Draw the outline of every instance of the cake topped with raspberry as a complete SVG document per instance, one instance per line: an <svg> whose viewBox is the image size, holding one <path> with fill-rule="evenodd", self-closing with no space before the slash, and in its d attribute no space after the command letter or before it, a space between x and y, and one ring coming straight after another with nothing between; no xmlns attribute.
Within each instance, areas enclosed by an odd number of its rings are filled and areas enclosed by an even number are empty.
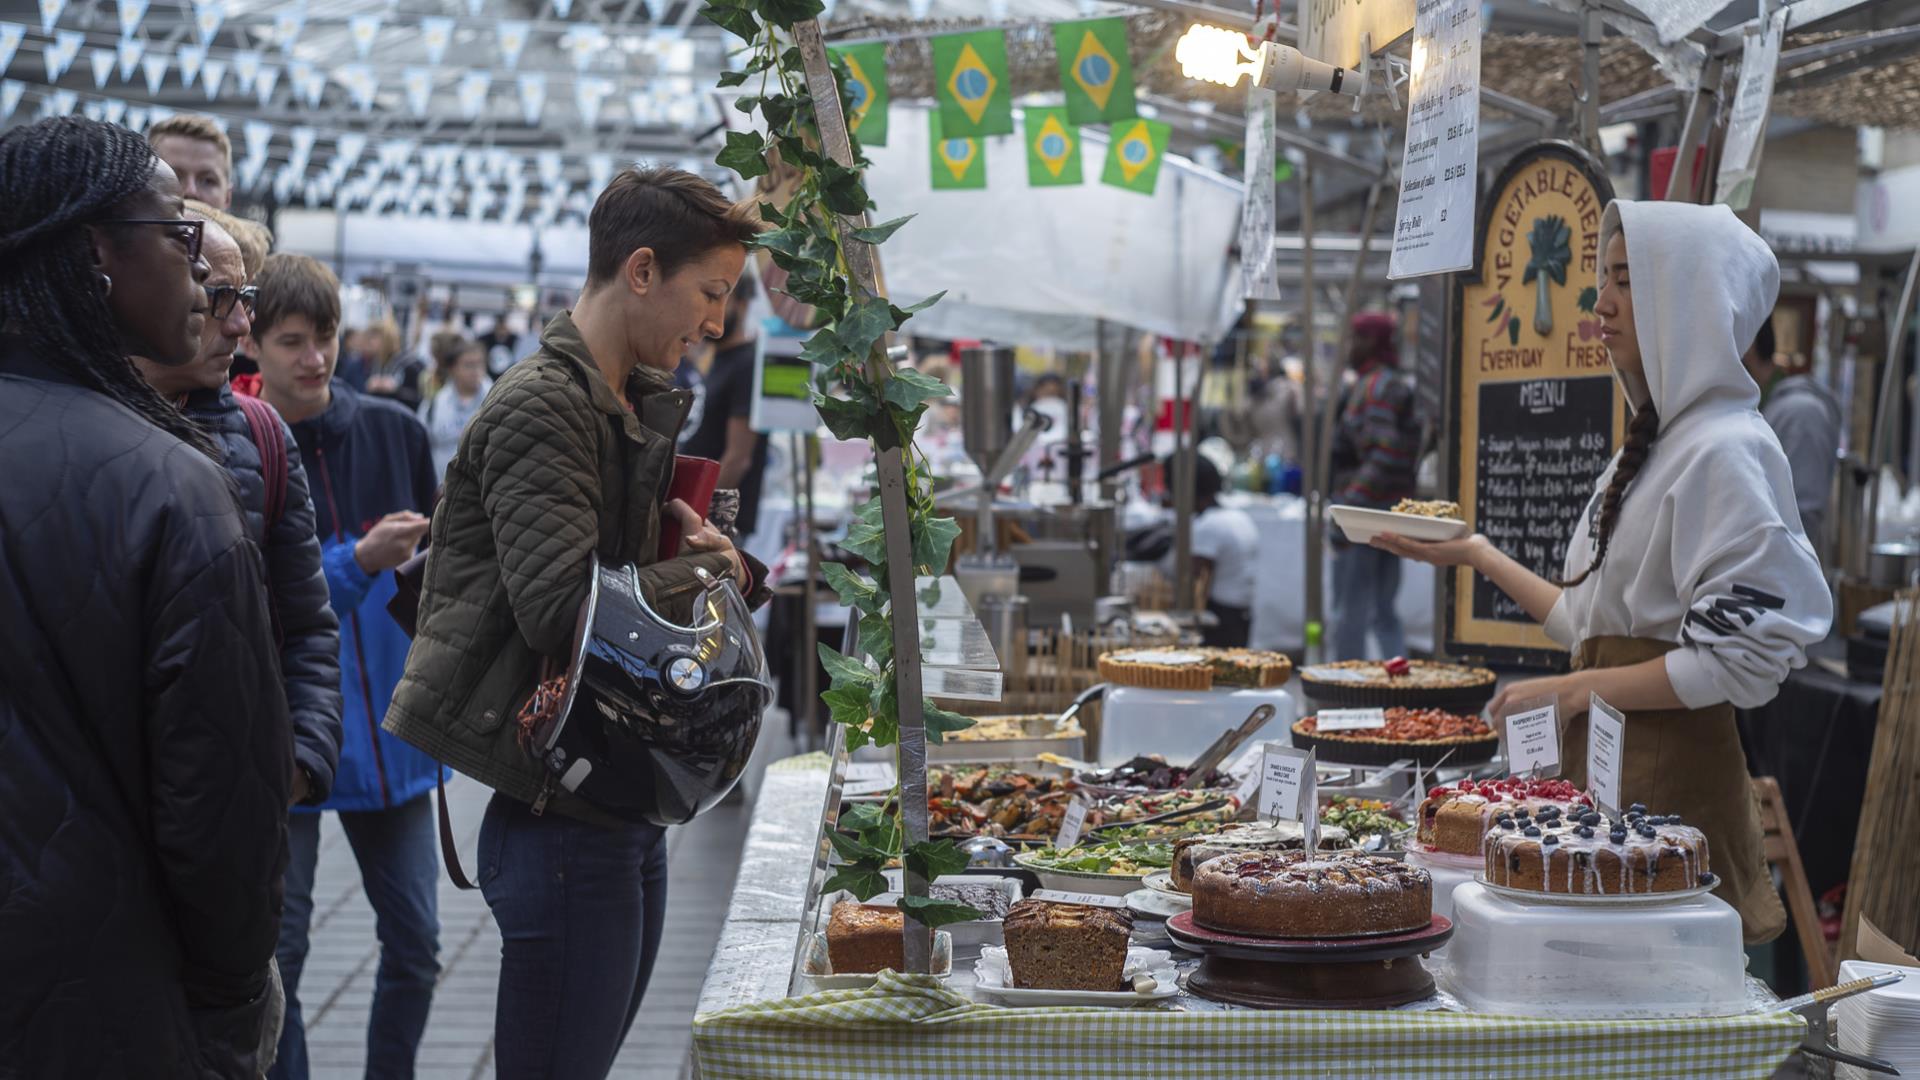
<svg viewBox="0 0 1920 1080"><path fill-rule="evenodd" d="M1533 815L1552 807L1562 814L1591 806L1591 799L1567 781L1556 779L1532 780L1516 778L1463 780L1454 785L1435 786L1419 807L1416 840L1430 850L1457 855L1481 856L1483 843L1497 815L1523 808Z"/></svg>

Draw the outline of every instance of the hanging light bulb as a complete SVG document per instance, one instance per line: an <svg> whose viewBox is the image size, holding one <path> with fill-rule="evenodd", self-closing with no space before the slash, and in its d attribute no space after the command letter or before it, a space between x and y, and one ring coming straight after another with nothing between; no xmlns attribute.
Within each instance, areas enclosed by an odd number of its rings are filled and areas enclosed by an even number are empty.
<svg viewBox="0 0 1920 1080"><path fill-rule="evenodd" d="M1357 73L1307 57L1294 48L1269 41L1253 43L1241 32L1204 24L1192 24L1176 45L1175 57L1187 77L1230 87L1237 85L1243 74L1262 88L1275 93L1302 90L1322 91L1357 96L1364 90L1365 80Z"/></svg>

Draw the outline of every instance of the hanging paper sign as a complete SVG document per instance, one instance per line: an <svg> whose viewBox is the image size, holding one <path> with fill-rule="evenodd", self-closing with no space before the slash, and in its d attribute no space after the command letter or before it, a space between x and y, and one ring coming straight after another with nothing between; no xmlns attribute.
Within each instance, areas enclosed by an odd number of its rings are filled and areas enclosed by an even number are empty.
<svg viewBox="0 0 1920 1080"><path fill-rule="evenodd" d="M1727 132L1715 186L1715 200L1739 211L1748 208L1760 164L1781 44L1788 12L1784 6L1772 12L1763 31L1746 34L1738 85L1729 114Z"/></svg>
<svg viewBox="0 0 1920 1080"><path fill-rule="evenodd" d="M544 73L531 72L518 75L517 80L523 115L528 126L537 126L544 110L547 88L547 79Z"/></svg>
<svg viewBox="0 0 1920 1080"><path fill-rule="evenodd" d="M1120 909L1127 907L1126 897L1122 896L1044 889L1033 891L1030 898L1041 902Z"/></svg>
<svg viewBox="0 0 1920 1080"><path fill-rule="evenodd" d="M354 44L358 57L362 60L367 60L382 26L382 16L376 13L351 16L349 20L350 36Z"/></svg>
<svg viewBox="0 0 1920 1080"><path fill-rule="evenodd" d="M183 87L191 88L198 78L207 55L207 50L203 46L183 44L177 47L175 55L179 65Z"/></svg>
<svg viewBox="0 0 1920 1080"><path fill-rule="evenodd" d="M1480 93L1481 6L1479 0L1430 0L1420 5L1413 44L1407 131L1389 275L1392 280L1467 269L1473 265L1477 187L1477 123Z"/></svg>
<svg viewBox="0 0 1920 1080"><path fill-rule="evenodd" d="M1509 715L1504 722L1506 751L1510 775L1549 778L1558 775L1561 763L1559 718L1556 704L1549 702L1538 707L1522 709Z"/></svg>
<svg viewBox="0 0 1920 1080"><path fill-rule="evenodd" d="M441 16L430 16L421 18L420 25L422 43L429 63L435 66L440 65L452 37L454 22L453 18Z"/></svg>
<svg viewBox="0 0 1920 1080"><path fill-rule="evenodd" d="M7 79L0 81L0 119L10 119L17 109L26 89L26 84L19 80Z"/></svg>
<svg viewBox="0 0 1920 1080"><path fill-rule="evenodd" d="M1273 175L1276 152L1276 96L1257 87L1249 87L1246 102L1246 137L1243 166L1244 199L1239 243L1242 296L1248 300L1275 299L1279 297L1274 243L1276 182Z"/></svg>
<svg viewBox="0 0 1920 1080"><path fill-rule="evenodd" d="M1587 755L1588 789L1600 809L1617 816L1626 804L1622 790L1625 717L1596 694L1590 696Z"/></svg>
<svg viewBox="0 0 1920 1080"><path fill-rule="evenodd" d="M26 28L22 24L12 23L0 23L0 74L4 74L9 67L23 39Z"/></svg>
<svg viewBox="0 0 1920 1080"><path fill-rule="evenodd" d="M51 34L60 16L64 11L66 4L66 0L39 0L38 5L43 34Z"/></svg>
<svg viewBox="0 0 1920 1080"><path fill-rule="evenodd" d="M46 80L49 84L57 82L78 57L79 50L84 41L84 34L77 31L63 31L55 32L53 39L44 46L43 52Z"/></svg>
<svg viewBox="0 0 1920 1080"><path fill-rule="evenodd" d="M290 9L276 13L274 20L274 41L285 54L291 55L296 43L304 28L306 13L305 3L300 3Z"/></svg>
<svg viewBox="0 0 1920 1080"><path fill-rule="evenodd" d="M527 41L528 22L502 19L496 26L497 42L504 66L509 69L515 68Z"/></svg>
<svg viewBox="0 0 1920 1080"><path fill-rule="evenodd" d="M462 115L469 120L476 119L483 109L491 86L491 76L485 72L477 71L468 71L462 76L458 85L457 94Z"/></svg>
<svg viewBox="0 0 1920 1080"><path fill-rule="evenodd" d="M280 69L277 65L267 64L260 67L255 86L256 99L263 109L269 105L280 78Z"/></svg>
<svg viewBox="0 0 1920 1080"><path fill-rule="evenodd" d="M116 8L122 38L131 37L139 27L149 7L149 0L117 0Z"/></svg>
<svg viewBox="0 0 1920 1080"><path fill-rule="evenodd" d="M103 88L112 76L116 58L114 50L103 48L96 48L90 51L89 57L95 88Z"/></svg>
<svg viewBox="0 0 1920 1080"><path fill-rule="evenodd" d="M251 93L262 62L262 54L255 50L242 50L234 54L231 68L240 92L244 94Z"/></svg>
<svg viewBox="0 0 1920 1080"><path fill-rule="evenodd" d="M217 37L225 18L225 0L202 0L196 5L194 21L202 47L210 46Z"/></svg>
<svg viewBox="0 0 1920 1080"><path fill-rule="evenodd" d="M1416 17L1416 0L1302 0L1298 9L1299 49L1303 54L1343 68L1358 68L1367 55L1367 46L1377 53L1414 28Z"/></svg>
<svg viewBox="0 0 1920 1080"><path fill-rule="evenodd" d="M428 112L432 90L432 72L426 68L408 67L403 72L403 90L410 109L415 116L424 117Z"/></svg>
<svg viewBox="0 0 1920 1080"><path fill-rule="evenodd" d="M150 53L142 59L141 64L145 82L150 94L158 95L162 89L170 61L164 53Z"/></svg>

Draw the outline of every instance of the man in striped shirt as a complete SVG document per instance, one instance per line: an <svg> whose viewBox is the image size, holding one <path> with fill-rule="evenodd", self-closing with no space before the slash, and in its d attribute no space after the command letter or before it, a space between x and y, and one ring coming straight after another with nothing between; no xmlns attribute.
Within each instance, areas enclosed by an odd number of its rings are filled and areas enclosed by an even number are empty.
<svg viewBox="0 0 1920 1080"><path fill-rule="evenodd" d="M1367 312L1354 316L1349 364L1353 372L1333 435L1331 498L1335 504L1387 509L1414 493L1420 434L1412 382L1398 370L1397 325L1391 313ZM1391 658L1405 653L1404 629L1395 607L1401 576L1400 559L1374 547L1347 544L1336 528L1333 535L1333 603L1331 641L1334 659ZM1366 651L1369 632L1379 649L1373 654Z"/></svg>

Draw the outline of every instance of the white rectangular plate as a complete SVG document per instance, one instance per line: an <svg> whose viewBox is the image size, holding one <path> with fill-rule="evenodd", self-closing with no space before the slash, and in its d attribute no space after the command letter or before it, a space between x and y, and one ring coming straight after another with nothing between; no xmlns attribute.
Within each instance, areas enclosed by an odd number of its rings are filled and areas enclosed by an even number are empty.
<svg viewBox="0 0 1920 1080"><path fill-rule="evenodd" d="M1413 540L1434 541L1456 539L1470 533L1470 527L1466 522L1357 507L1336 506L1329 508L1335 522L1350 541L1357 544L1370 542L1376 534L1390 532Z"/></svg>

